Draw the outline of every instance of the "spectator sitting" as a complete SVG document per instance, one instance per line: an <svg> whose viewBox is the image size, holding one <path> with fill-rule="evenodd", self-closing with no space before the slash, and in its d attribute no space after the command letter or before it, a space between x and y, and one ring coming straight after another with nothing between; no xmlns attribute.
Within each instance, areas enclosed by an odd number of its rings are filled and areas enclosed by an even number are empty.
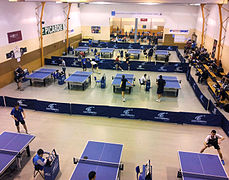
<svg viewBox="0 0 229 180"><path fill-rule="evenodd" d="M206 70L204 70L202 74L198 77L198 83L202 83L207 80L207 79L209 75L208 76L208 71Z"/></svg>

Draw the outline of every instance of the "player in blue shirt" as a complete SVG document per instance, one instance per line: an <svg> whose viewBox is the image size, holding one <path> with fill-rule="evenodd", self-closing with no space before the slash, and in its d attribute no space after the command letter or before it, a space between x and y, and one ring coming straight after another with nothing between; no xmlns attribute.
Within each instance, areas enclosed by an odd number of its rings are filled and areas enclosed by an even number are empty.
<svg viewBox="0 0 229 180"><path fill-rule="evenodd" d="M15 124L17 128L18 133L20 133L20 129L19 124L20 123L22 124L26 132L27 135L28 133L27 127L24 120L26 116L25 117L25 113L23 109L22 110L22 106L21 108L18 102L12 110L11 113L10 112L12 118L15 120Z"/></svg>
<svg viewBox="0 0 229 180"><path fill-rule="evenodd" d="M81 61L82 65L83 71L87 71L87 69L86 65L87 59L84 57L86 56L84 56Z"/></svg>

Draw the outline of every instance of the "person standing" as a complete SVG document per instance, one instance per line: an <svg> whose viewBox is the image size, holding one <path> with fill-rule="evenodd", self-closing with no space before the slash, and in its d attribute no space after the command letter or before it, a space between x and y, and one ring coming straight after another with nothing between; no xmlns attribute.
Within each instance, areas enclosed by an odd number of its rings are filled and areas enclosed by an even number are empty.
<svg viewBox="0 0 229 180"><path fill-rule="evenodd" d="M23 107L20 107L19 103L16 103L15 107L13 108L10 114L13 119L15 120L15 124L17 128L18 133L20 133L20 129L19 124L20 123L22 124L26 132L27 135L28 133L27 127L24 120L26 116L25 117L25 113L23 109L21 108Z"/></svg>
<svg viewBox="0 0 229 180"><path fill-rule="evenodd" d="M122 72L123 70L120 65L120 63L119 56L117 56L115 60L115 64L116 70L120 69Z"/></svg>
<svg viewBox="0 0 229 180"><path fill-rule="evenodd" d="M15 81L17 84L17 89L21 91L23 91L22 87L21 86L22 80L24 76L24 72L20 64L17 69L15 71Z"/></svg>
<svg viewBox="0 0 229 180"><path fill-rule="evenodd" d="M84 55L81 61L83 71L87 71L86 62L87 64L87 60Z"/></svg>
<svg viewBox="0 0 229 180"><path fill-rule="evenodd" d="M125 102L125 98L126 84L127 83L131 84L133 87L133 84L126 79L124 74L123 76L122 74L121 84L120 85L122 94L122 98L123 102Z"/></svg>
<svg viewBox="0 0 229 180"><path fill-rule="evenodd" d="M60 65L61 67L62 65L62 70L64 73L65 76L66 74L66 64L63 58L62 61Z"/></svg>
<svg viewBox="0 0 229 180"><path fill-rule="evenodd" d="M153 48L151 47L148 53L148 61L151 62L151 59L153 55Z"/></svg>
<svg viewBox="0 0 229 180"><path fill-rule="evenodd" d="M162 77L162 75L160 75L158 80L157 81L157 91L158 99L155 101L160 102L161 102L161 97L164 91L164 88L166 84L166 82Z"/></svg>
<svg viewBox="0 0 229 180"><path fill-rule="evenodd" d="M222 164L225 165L225 161L224 163L222 152L221 152L219 144L225 139L224 137L216 133L216 130L212 130L211 132L212 133L208 135L205 139L204 143L204 147L201 149L200 153L203 153L205 149L206 149L213 146L217 151L221 159Z"/></svg>

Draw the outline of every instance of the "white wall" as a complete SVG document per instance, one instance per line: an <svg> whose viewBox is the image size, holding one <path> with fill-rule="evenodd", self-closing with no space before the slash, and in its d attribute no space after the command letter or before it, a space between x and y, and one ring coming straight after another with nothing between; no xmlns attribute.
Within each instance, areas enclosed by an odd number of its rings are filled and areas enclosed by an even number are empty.
<svg viewBox="0 0 229 180"><path fill-rule="evenodd" d="M161 18L165 19L165 28L169 28L182 29L193 28L193 30L196 26L196 20L198 11L198 7L185 5L157 5L153 6L141 5L131 5L127 4L117 5L94 5L84 4L86 5L81 5L80 9L81 13L81 22L82 26L98 25L103 26L109 26L109 17L111 17L111 11L130 13L134 12L137 13L162 13L162 16L141 15L137 15L139 17L150 17ZM126 15L122 15L122 17L136 17L136 15L133 15L128 14Z"/></svg>
<svg viewBox="0 0 229 180"><path fill-rule="evenodd" d="M6 61L5 54L9 52L17 46L20 47L27 47L27 51L30 52L39 49L40 45L38 33L38 28L37 23L38 23L35 9L40 5L40 3L34 2L27 2L25 3L21 2L15 3L17 2L8 2L8 0L0 0L0 58L0 62ZM45 23L43 27L51 25L60 24L65 24L66 16L64 12L64 8L68 5L65 3L59 4L53 3L46 3L44 10L43 20ZM70 15L70 30L73 28L74 32L70 34L70 37L81 33L80 14L80 10L77 6L77 4L73 4ZM44 36L44 46L46 46L65 39L66 37L66 33L67 32L64 31ZM21 29L23 40L18 42L9 44L7 34L9 32L17 31Z"/></svg>

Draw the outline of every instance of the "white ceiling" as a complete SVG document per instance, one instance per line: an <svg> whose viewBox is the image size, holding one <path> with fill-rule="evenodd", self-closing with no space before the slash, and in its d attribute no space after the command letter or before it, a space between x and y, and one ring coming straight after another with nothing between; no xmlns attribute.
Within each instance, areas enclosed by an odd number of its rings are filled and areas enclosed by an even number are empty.
<svg viewBox="0 0 229 180"><path fill-rule="evenodd" d="M78 3L89 2L87 3L94 2L99 2L98 4L112 3L168 3L191 4L205 4L214 3L227 4L228 2L228 0L8 0L11 1L30 2L57 2L55 1L64 2L73 2ZM152 4L153 5L155 4Z"/></svg>

